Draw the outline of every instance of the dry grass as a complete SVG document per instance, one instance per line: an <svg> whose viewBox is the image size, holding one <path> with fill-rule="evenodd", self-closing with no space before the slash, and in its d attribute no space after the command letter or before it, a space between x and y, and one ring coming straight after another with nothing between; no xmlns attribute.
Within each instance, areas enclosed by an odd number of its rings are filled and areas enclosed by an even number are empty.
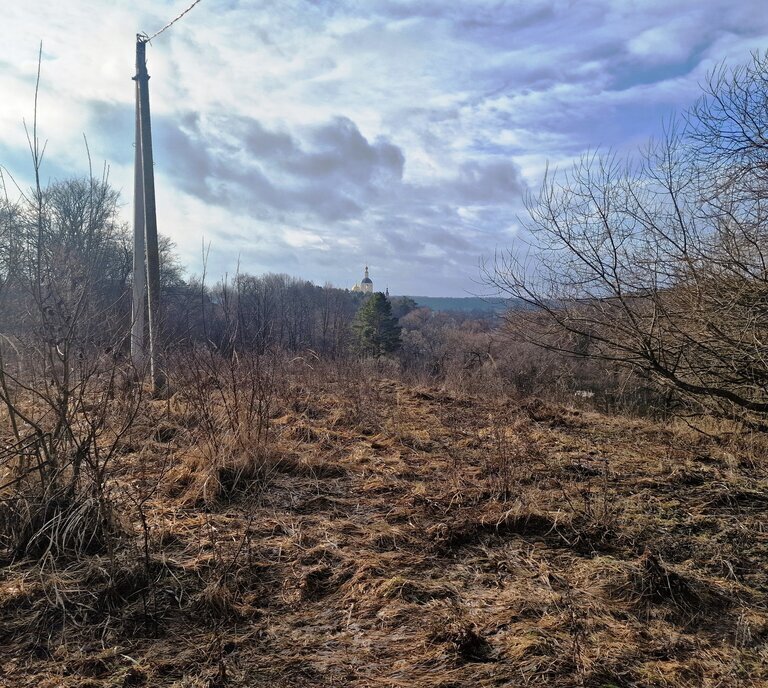
<svg viewBox="0 0 768 688"><path fill-rule="evenodd" d="M768 493L766 445L760 436L706 437L687 428L605 417L544 404L457 397L435 389L412 389L388 379L362 379L318 365L310 372L289 369L271 398L257 452L249 454L243 438L230 435L220 406L206 410L212 432L199 434L200 407L180 393L169 402L157 402L126 438L109 486L122 513L125 533L112 553L97 552L45 564L17 560L0 571L0 686L172 686L179 688L226 686L521 686L668 687L768 685L768 539L764 516Z"/></svg>

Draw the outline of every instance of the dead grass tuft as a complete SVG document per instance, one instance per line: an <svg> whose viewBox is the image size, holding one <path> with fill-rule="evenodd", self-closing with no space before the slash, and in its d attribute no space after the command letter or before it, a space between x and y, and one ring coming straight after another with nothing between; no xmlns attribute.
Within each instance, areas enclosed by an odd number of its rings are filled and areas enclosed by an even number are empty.
<svg viewBox="0 0 768 688"><path fill-rule="evenodd" d="M85 556L108 551L122 531L121 525L111 502L100 495L91 495L81 492L58 492L53 495L45 491L38 484L15 491L0 503L0 543L11 549L14 557L31 557L39 559L50 554L57 556L64 555Z"/></svg>
<svg viewBox="0 0 768 688"><path fill-rule="evenodd" d="M490 644L478 631L476 625L462 619L452 619L432 629L429 635L430 641L446 644L458 663L494 662L493 649Z"/></svg>
<svg viewBox="0 0 768 688"><path fill-rule="evenodd" d="M395 576L382 582L376 593L386 599L398 599L417 604L424 604L433 600L439 600L455 598L459 595L457 591L439 582L427 580L420 581L410 580L401 576Z"/></svg>
<svg viewBox="0 0 768 688"><path fill-rule="evenodd" d="M647 550L636 564L630 566L624 575L626 579L614 589L617 597L627 602L635 608L646 611L656 605L662 605L679 612L689 614L704 610L710 614L728 605L725 597L701 581L690 576L686 576L669 567L655 554Z"/></svg>
<svg viewBox="0 0 768 688"><path fill-rule="evenodd" d="M194 598L191 608L192 613L200 619L210 623L231 622L241 619L247 615L247 610L239 601L237 592L229 582L222 578L218 578L208 583Z"/></svg>
<svg viewBox="0 0 768 688"><path fill-rule="evenodd" d="M539 399L535 398L520 404L520 410L524 413L534 422L546 424L551 427L556 428L574 429L584 426L583 414L580 411L549 403Z"/></svg>
<svg viewBox="0 0 768 688"><path fill-rule="evenodd" d="M449 523L440 523L429 531L436 552L447 553L465 546L478 545L485 537L517 535L532 538L543 538L556 532L559 523L548 515L532 512L524 513L508 512L492 516L486 515L473 519L464 519Z"/></svg>

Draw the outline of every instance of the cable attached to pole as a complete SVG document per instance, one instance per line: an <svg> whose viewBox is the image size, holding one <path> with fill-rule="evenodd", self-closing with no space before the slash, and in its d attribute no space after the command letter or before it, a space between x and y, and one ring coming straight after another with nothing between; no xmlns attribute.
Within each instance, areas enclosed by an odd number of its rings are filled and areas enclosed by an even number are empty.
<svg viewBox="0 0 768 688"><path fill-rule="evenodd" d="M191 5L180 14L161 29L152 35L146 38L142 37L143 42L149 42L164 32L177 22L193 9L197 5L202 1L200 0L195 0Z"/></svg>

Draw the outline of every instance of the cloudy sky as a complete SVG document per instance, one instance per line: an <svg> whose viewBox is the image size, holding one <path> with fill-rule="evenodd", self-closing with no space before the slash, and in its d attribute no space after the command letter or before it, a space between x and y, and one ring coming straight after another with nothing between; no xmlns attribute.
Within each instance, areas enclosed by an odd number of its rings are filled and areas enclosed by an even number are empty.
<svg viewBox="0 0 768 688"><path fill-rule="evenodd" d="M351 287L368 262L376 286L398 293L437 295L477 294L478 260L520 241L517 228L523 194L537 186L546 163L561 167L584 151L600 146L632 151L659 130L662 119L694 102L705 74L723 59L735 65L768 46L767 0L204 0L186 17L148 46L159 227L174 240L190 273L200 271L202 242L211 244L209 271L217 276L236 267L251 273L284 272L322 283ZM44 41L38 128L48 143L43 178L53 180L88 172L82 133L86 133L95 165L109 164L111 183L122 191L125 221L131 218L135 33L154 33L192 0L29 0L4 4L0 35L0 162L22 185L28 183L30 168L22 120L31 118L38 44Z"/></svg>

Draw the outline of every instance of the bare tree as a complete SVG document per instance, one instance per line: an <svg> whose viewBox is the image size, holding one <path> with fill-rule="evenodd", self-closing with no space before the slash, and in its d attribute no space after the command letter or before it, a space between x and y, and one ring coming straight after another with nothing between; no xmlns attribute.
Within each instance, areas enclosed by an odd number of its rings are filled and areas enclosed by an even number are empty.
<svg viewBox="0 0 768 688"><path fill-rule="evenodd" d="M638 159L621 160L615 156L587 155L566 174L548 174L538 195L527 200L528 249L501 254L486 271L487 280L503 292L520 300L526 306L509 318L509 324L519 337L545 347L578 356L589 356L630 366L683 396L720 414L736 414L759 424L768 412L768 287L766 267L766 175L768 171L768 55L753 55L751 65L730 71L721 68L710 77L701 99L680 124L671 126L662 140L649 145Z"/></svg>

